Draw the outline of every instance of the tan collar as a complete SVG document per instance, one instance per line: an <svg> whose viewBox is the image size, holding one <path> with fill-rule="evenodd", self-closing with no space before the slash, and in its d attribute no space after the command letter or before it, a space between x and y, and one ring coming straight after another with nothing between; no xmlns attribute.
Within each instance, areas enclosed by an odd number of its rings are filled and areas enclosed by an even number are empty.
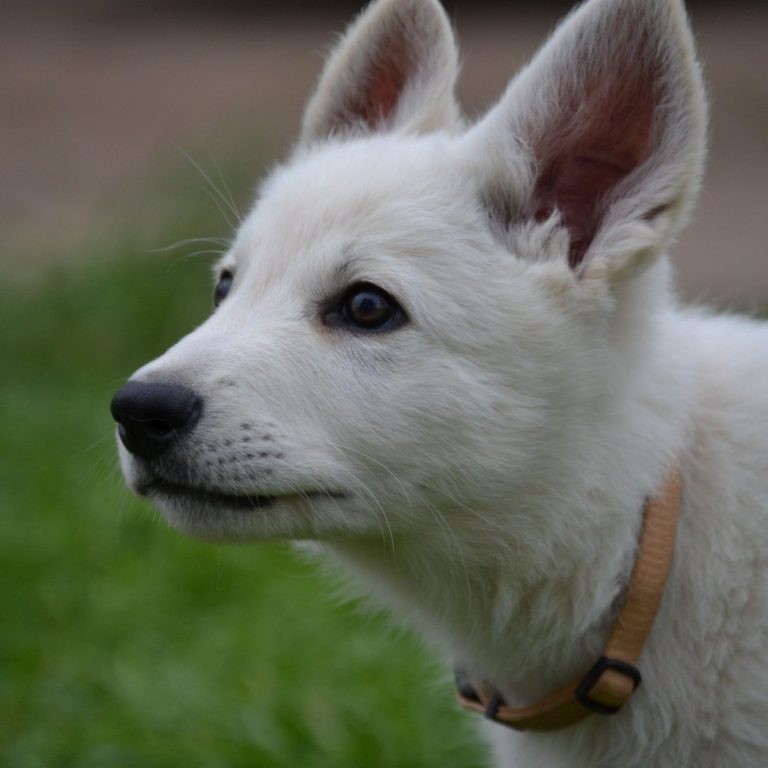
<svg viewBox="0 0 768 768"><path fill-rule="evenodd" d="M641 675L637 665L658 609L667 577L673 553L682 489L681 471L676 469L667 477L659 494L646 501L637 555L622 609L614 625L601 657L585 675L529 706L517 708L507 706L499 694L475 687L457 674L457 694L459 703L467 709L484 715L491 720L518 730L547 731L560 729L574 724L594 713L609 715L617 713L641 682Z"/></svg>

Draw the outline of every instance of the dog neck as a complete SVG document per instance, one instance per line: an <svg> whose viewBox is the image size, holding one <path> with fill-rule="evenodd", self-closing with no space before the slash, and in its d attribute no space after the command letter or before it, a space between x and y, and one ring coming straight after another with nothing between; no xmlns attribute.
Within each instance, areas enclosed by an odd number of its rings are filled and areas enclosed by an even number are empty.
<svg viewBox="0 0 768 768"><path fill-rule="evenodd" d="M635 544L642 518L643 494L639 492L631 509L617 510L616 519L611 526L583 526L577 537L599 543L591 557L582 558L582 550L560 542L553 546L545 563L534 563L534 553L513 537L491 536L484 551L460 552L460 544L442 540L452 534L437 532L432 539L404 536L396 537L392 548L374 540L327 544L332 552L372 593L416 625L427 638L441 646L454 664L469 672L475 681L493 681L510 705L524 705L582 674L600 654L631 570ZM514 507L508 513L511 518L524 516Z"/></svg>

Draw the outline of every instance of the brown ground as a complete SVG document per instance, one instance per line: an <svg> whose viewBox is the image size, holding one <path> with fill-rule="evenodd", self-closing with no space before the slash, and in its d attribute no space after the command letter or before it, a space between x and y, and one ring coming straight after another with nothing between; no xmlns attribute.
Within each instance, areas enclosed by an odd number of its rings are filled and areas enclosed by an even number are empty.
<svg viewBox="0 0 768 768"><path fill-rule="evenodd" d="M298 125L302 104L317 75L324 51L341 25L340 19L264 22L255 17L227 22L110 22L18 20L0 26L0 223L5 243L0 255L6 275L44 268L53 259L72 258L76 245L119 220L121 210L156 178L158 167L184 163L176 148L223 156L232 137L251 130L270 155L285 149ZM712 99L711 159L698 212L674 253L686 295L766 305L768 301L768 249L764 232L768 213L768 7L750 9L700 10L693 19ZM555 19L552 15L459 16L456 20L465 56L460 98L473 114L494 101L515 69L529 56Z"/></svg>

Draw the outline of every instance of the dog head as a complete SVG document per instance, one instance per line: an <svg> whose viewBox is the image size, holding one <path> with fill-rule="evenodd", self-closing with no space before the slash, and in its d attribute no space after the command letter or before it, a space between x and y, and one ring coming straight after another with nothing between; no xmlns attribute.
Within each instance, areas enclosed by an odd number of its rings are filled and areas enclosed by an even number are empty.
<svg viewBox="0 0 768 768"><path fill-rule="evenodd" d="M300 141L290 160L266 180L231 249L216 269L216 309L206 322L162 356L137 372L113 400L123 469L129 486L156 504L174 525L192 534L213 537L309 537L364 536L434 527L436 509L466 514L523 492L609 400L642 358L643 331L666 294L654 264L679 229L696 190L703 157L705 109L701 83L682 3L665 0L590 0L569 17L488 114L466 129L453 96L458 60L451 29L438 0L377 0L358 19L333 53L305 113Z"/></svg>

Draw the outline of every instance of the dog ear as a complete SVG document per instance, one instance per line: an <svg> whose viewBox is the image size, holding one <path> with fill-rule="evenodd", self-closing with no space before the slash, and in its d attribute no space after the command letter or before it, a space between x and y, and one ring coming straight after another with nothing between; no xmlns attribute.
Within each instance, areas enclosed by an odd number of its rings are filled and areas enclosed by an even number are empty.
<svg viewBox="0 0 768 768"><path fill-rule="evenodd" d="M459 127L460 117L453 91L458 70L458 53L450 24L438 0L376 0L353 23L328 60L315 93L308 104L304 115L300 143L305 145L336 134L398 130L414 134Z"/></svg>
<svg viewBox="0 0 768 768"><path fill-rule="evenodd" d="M679 229L695 195L703 164L707 105L682 0L588 0L565 21L526 69L511 84L500 102L467 136L471 156L482 156L483 182L493 214L506 218L504 226L549 220L556 212L569 237L568 261L580 273L597 261L615 269L638 263L659 252Z"/></svg>

